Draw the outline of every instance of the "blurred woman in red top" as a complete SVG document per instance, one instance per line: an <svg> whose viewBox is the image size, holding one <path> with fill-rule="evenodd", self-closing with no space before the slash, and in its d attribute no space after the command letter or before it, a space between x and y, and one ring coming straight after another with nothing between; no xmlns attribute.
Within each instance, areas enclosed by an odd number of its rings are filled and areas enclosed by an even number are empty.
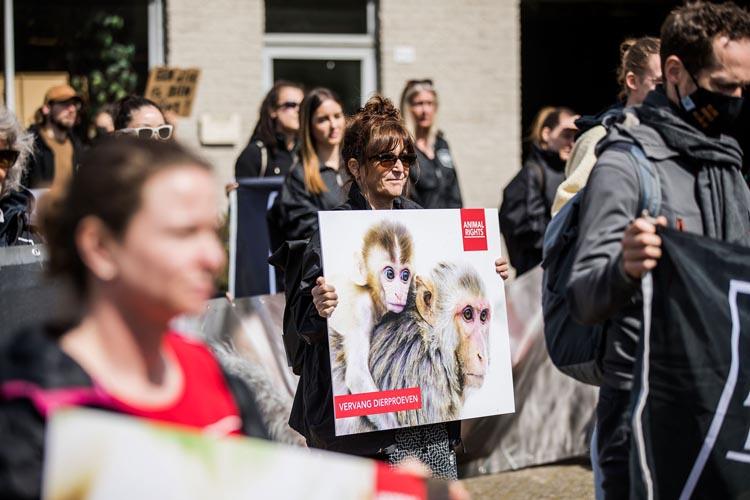
<svg viewBox="0 0 750 500"><path fill-rule="evenodd" d="M0 435L0 497L38 496L45 419L60 405L85 405L192 427L218 435L241 434L266 437L255 402L244 386L226 375L206 346L170 330L170 320L180 314L200 314L213 292L214 277L224 264L224 254L216 233L218 221L215 185L209 165L175 143L122 138L105 142L89 152L67 188L43 207L42 223L49 247L49 268L52 274L69 278L83 303L82 318L75 324L38 326L21 331L0 346Z"/></svg>

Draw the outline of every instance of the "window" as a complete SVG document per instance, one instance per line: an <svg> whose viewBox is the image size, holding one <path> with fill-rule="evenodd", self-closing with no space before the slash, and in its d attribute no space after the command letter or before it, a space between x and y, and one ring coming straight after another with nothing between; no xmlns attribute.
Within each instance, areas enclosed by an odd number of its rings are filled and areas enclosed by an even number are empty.
<svg viewBox="0 0 750 500"><path fill-rule="evenodd" d="M301 0L266 0L266 28L263 71L265 90L270 89L275 80L286 79L302 83L308 89L320 86L328 87L340 95L347 113L352 113L376 90L375 27L375 5L373 0L325 0L313 3Z"/></svg>

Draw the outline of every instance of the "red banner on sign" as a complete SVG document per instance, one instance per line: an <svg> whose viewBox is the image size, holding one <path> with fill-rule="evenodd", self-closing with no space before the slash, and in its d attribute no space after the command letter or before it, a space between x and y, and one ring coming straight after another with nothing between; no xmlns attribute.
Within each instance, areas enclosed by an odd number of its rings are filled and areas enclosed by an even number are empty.
<svg viewBox="0 0 750 500"><path fill-rule="evenodd" d="M461 209L461 221L463 240L463 245L464 251L484 251L488 250L485 217L485 209Z"/></svg>
<svg viewBox="0 0 750 500"><path fill-rule="evenodd" d="M413 410L422 408L421 391L419 387L411 388L335 396L334 400L335 418L341 418L361 416L407 410Z"/></svg>

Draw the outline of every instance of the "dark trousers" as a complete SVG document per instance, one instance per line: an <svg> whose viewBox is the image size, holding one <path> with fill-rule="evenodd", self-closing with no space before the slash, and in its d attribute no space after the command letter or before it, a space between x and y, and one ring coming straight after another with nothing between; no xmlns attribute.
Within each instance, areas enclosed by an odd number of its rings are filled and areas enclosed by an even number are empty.
<svg viewBox="0 0 750 500"><path fill-rule="evenodd" d="M629 405L631 392L601 385L596 411L597 421L597 446L599 462L602 473L602 486L605 499L629 499L629 457L631 442L631 429Z"/></svg>

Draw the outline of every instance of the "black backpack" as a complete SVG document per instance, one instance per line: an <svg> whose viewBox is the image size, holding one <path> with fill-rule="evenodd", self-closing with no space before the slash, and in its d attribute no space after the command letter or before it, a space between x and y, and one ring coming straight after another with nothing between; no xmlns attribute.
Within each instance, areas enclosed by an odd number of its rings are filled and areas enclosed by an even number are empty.
<svg viewBox="0 0 750 500"><path fill-rule="evenodd" d="M575 249L579 231L579 213L583 190L581 190L557 213L548 226L544 240L542 300L545 340L550 358L555 366L565 374L579 381L593 385L599 385L602 379L601 362L603 353L606 324L583 325L572 319L566 297L566 291L575 256ZM637 159L640 191L639 215L645 209L650 214L658 214L661 206L661 192L660 181L654 166L646 157L639 145L626 143L616 143L611 146L628 152Z"/></svg>

